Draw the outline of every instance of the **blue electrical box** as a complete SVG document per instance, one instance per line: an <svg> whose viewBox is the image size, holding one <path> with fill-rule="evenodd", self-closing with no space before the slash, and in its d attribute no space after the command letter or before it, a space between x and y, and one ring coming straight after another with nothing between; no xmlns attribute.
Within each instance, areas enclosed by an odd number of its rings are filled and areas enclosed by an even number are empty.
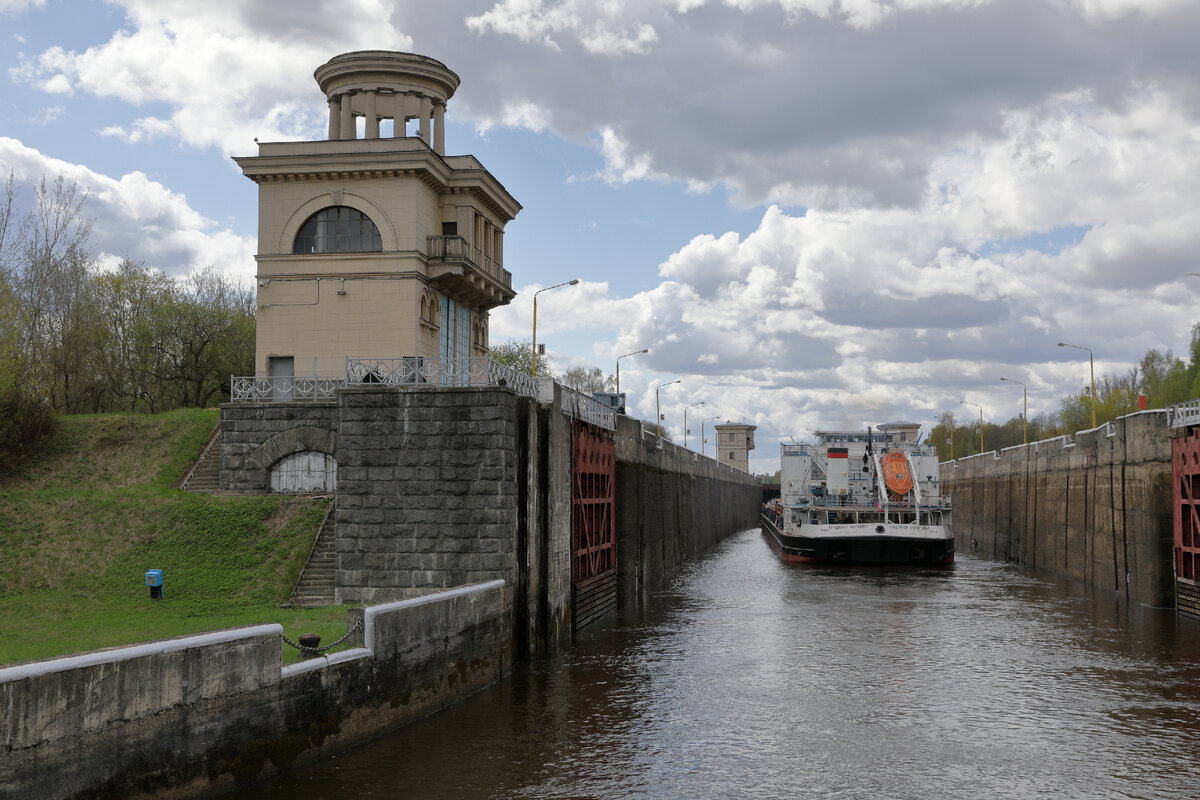
<svg viewBox="0 0 1200 800"><path fill-rule="evenodd" d="M145 572L145 585L150 588L150 594L151 598L159 599L163 597L163 571L159 569L152 569Z"/></svg>

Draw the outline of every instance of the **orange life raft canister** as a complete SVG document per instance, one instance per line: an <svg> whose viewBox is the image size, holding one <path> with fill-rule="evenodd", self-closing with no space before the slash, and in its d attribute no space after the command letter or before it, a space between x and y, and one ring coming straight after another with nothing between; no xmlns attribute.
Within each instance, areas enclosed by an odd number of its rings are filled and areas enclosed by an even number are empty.
<svg viewBox="0 0 1200 800"><path fill-rule="evenodd" d="M895 497L902 497L913 489L913 478L907 458L899 451L890 451L881 460L882 471L886 486Z"/></svg>

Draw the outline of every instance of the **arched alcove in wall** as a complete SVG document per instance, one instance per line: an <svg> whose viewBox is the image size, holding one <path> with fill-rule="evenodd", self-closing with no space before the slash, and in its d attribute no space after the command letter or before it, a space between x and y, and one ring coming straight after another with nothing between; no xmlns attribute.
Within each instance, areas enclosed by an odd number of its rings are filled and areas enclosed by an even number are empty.
<svg viewBox="0 0 1200 800"><path fill-rule="evenodd" d="M271 493L301 494L306 493L330 493L336 491L337 465L336 459L330 454L310 450L296 452L286 456L272 465L269 471L269 484Z"/></svg>

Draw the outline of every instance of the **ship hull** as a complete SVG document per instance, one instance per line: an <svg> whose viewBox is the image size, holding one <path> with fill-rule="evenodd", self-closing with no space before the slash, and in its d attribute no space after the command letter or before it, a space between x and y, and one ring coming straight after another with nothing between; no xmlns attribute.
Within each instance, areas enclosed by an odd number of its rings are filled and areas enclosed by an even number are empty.
<svg viewBox="0 0 1200 800"><path fill-rule="evenodd" d="M781 532L770 518L764 514L762 521L763 535L782 560L793 563L841 565L920 566L945 566L953 563L955 550L954 541L941 526L925 526L915 529L911 526L874 524L852 525L810 526L810 531L803 534L789 534Z"/></svg>

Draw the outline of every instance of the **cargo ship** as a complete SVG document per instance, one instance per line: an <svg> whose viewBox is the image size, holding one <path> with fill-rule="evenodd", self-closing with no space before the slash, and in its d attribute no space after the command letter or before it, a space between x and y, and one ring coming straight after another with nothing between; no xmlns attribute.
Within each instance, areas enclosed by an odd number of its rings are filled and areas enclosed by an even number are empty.
<svg viewBox="0 0 1200 800"><path fill-rule="evenodd" d="M817 431L815 444L781 444L781 498L762 509L762 534L783 560L797 563L847 565L948 565L955 561L950 502L938 490L938 462L935 448L918 443L919 423L894 422L864 431Z"/></svg>

